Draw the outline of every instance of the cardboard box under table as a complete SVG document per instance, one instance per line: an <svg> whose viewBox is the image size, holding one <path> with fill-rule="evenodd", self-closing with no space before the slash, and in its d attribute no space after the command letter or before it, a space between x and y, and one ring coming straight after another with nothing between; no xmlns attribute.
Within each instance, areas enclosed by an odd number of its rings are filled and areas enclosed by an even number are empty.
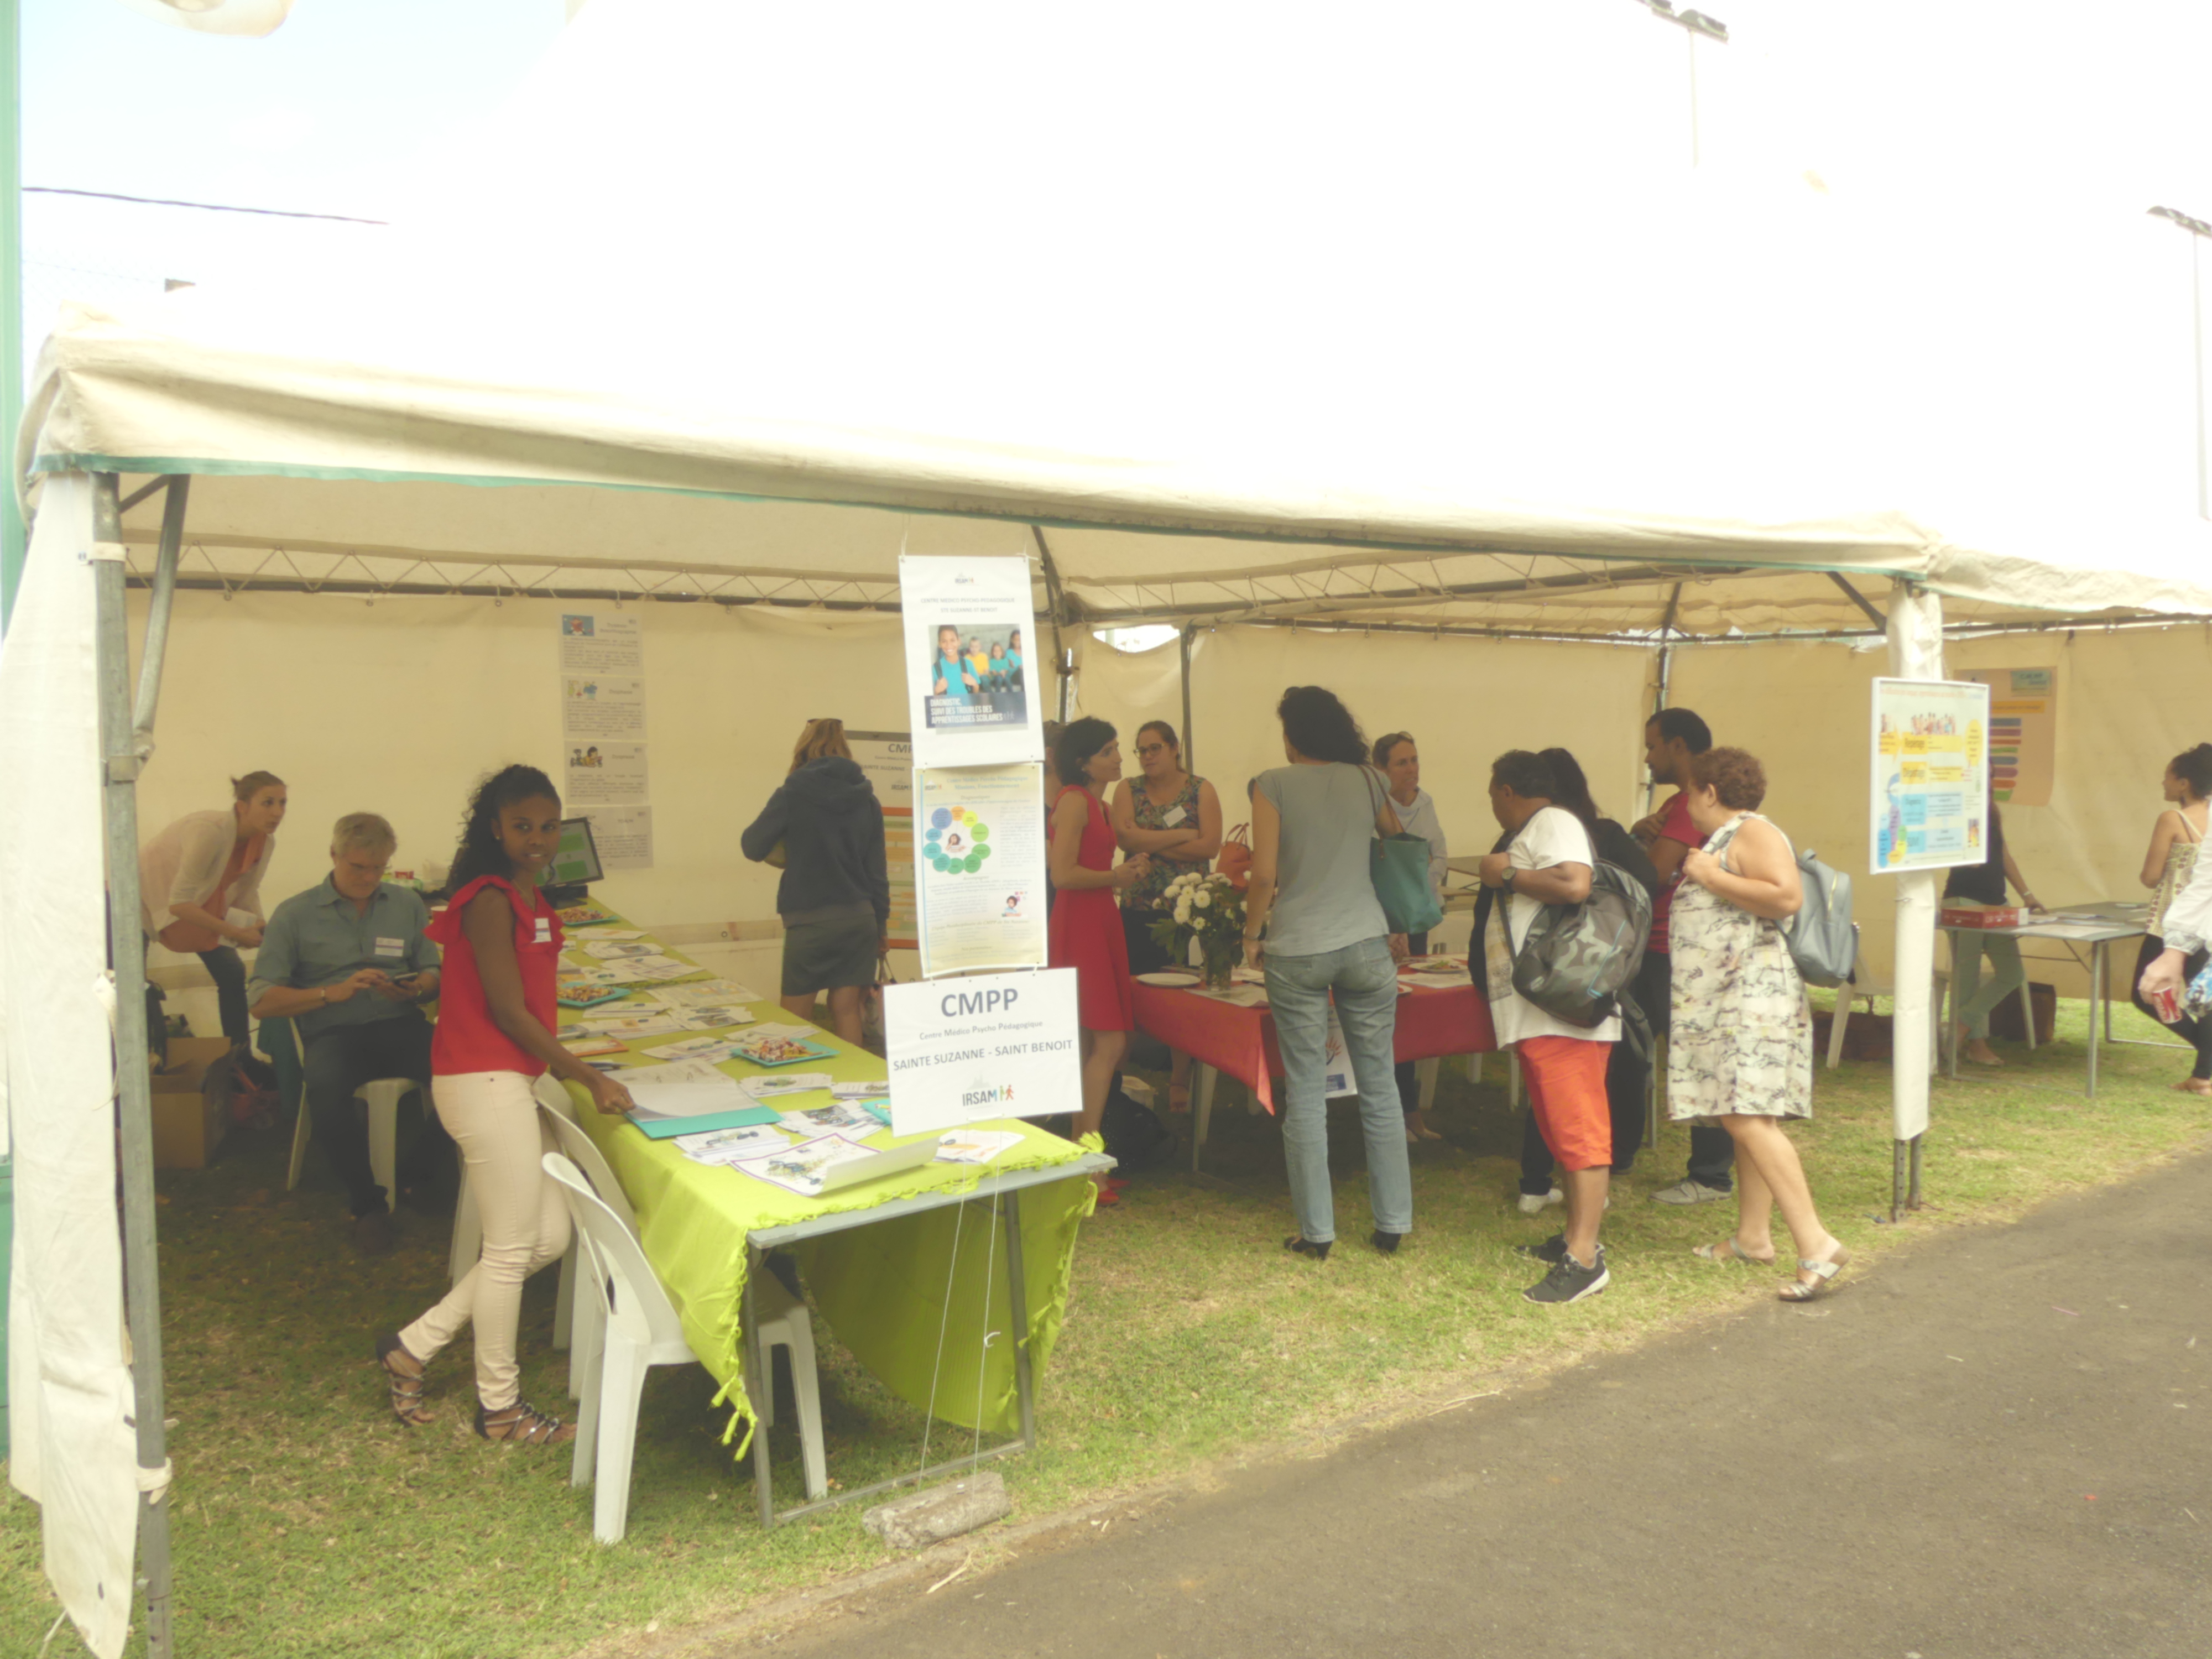
<svg viewBox="0 0 2212 1659"><path fill-rule="evenodd" d="M199 1169L206 1166L227 1134L229 1125L228 1101L204 1090L209 1066L228 1054L231 1045L227 1038L173 1038L168 1044L168 1064L150 1073L150 1103L154 1160L156 1169Z"/></svg>
<svg viewBox="0 0 2212 1659"><path fill-rule="evenodd" d="M750 1436L763 1525L867 1494L867 1487L781 1511L774 1508L765 1436L755 1433L746 1372L760 1362L749 1340L748 1288L765 1249L788 1248L820 1312L845 1347L899 1399L962 1428L1021 1437L986 1455L1034 1446L1034 1384L1055 1342L1065 1313L1077 1228L1096 1201L1089 1175L1111 1167L1110 1160L1017 1120L978 1126L1020 1132L1024 1139L985 1166L932 1163L817 1198L803 1197L736 1170L690 1163L672 1140L652 1140L625 1120L600 1115L573 1085L576 1115L605 1154L638 1215L642 1246L680 1318L687 1340L722 1388L716 1399L733 1410L729 1437ZM799 1066L845 1082L883 1079L884 1060L821 1033L835 1056ZM626 1044L641 1063L652 1061L654 1048L702 1034L689 1031ZM719 1068L742 1080L769 1070L734 1058ZM775 1002L748 1005L761 1021L787 1018ZM824 1102L826 1096L799 1095L770 1103L791 1109ZM569 933L572 948L591 939L589 928ZM882 1130L866 1142L887 1146L893 1137Z"/></svg>
<svg viewBox="0 0 2212 1659"><path fill-rule="evenodd" d="M1273 1079L1284 1071L1271 1011L1267 1006L1244 1006L1193 990L1134 982L1134 1012L1139 1028L1171 1049L1189 1054L1200 1068L1194 1079L1192 1167L1194 1173L1208 1133L1215 1072L1224 1071L1245 1083L1257 1104L1274 1114ZM1400 990L1395 1028L1394 1060L1418 1060L1496 1051L1497 1043L1486 1000L1472 985Z"/></svg>

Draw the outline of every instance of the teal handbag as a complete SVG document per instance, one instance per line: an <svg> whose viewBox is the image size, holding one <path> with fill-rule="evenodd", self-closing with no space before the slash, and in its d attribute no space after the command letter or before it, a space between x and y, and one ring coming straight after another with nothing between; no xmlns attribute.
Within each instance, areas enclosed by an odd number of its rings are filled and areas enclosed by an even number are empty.
<svg viewBox="0 0 2212 1659"><path fill-rule="evenodd" d="M1378 831L1370 844L1370 879L1391 933L1412 934L1427 932L1442 921L1443 913L1429 879L1430 844L1425 838L1403 832L1386 837ZM1364 769L1374 792L1376 809L1379 814L1382 802L1382 790L1371 769Z"/></svg>

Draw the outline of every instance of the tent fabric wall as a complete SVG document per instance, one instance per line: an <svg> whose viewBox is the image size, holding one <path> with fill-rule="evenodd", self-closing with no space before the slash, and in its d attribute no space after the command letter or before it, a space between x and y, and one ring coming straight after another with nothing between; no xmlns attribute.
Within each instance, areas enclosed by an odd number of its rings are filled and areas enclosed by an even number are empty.
<svg viewBox="0 0 2212 1659"><path fill-rule="evenodd" d="M2050 805L2006 809L2007 842L2039 896L2051 906L2144 897L2138 872L2160 801L2160 776L2171 757L2212 735L2212 629L2186 627L2011 635L1950 642L1945 651L1948 674L1984 668L2050 667L2057 669L2057 720L2055 784ZM1705 716L1721 743L1746 747L1762 758L1770 779L1766 811L1803 848L1855 876L1866 956L1881 976L1890 973L1892 879L1869 877L1867 738L1872 678L1887 672L1885 656L1831 644L1682 648L1675 655L1670 702ZM2033 974L2070 996L2086 995L2087 976L2067 963L2038 962ZM2116 952L2113 986L2124 989L2123 967L2132 968L2132 953Z"/></svg>
<svg viewBox="0 0 2212 1659"><path fill-rule="evenodd" d="M1490 763L1505 749L1567 746L1583 763L1601 806L1626 823L1642 812L1640 730L1655 652L1635 648L1273 628L1228 628L1201 631L1193 639L1192 697L1198 771L1215 781L1230 825L1249 817L1241 807L1246 780L1284 762L1275 703L1290 684L1321 684L1341 696L1370 738L1396 729L1412 732L1422 750L1424 775L1455 855L1487 851L1497 832L1486 797ZM1152 717L1182 724L1176 644L1132 655L1089 640L1078 690L1083 713L1102 714L1119 726L1131 770L1135 726Z"/></svg>
<svg viewBox="0 0 2212 1659"><path fill-rule="evenodd" d="M544 766L560 783L556 651L560 603L407 597L380 600L180 592L175 598L157 747L140 783L141 822L149 835L180 814L225 802L229 777L261 767L287 780L291 808L262 892L271 904L326 876L329 827L344 812L374 810L391 819L399 837L397 868L450 860L468 793L488 770L514 761ZM749 921L775 916L777 872L742 858L738 838L788 770L791 750L807 717L838 717L855 729L904 730L907 711L897 618L654 603L629 610L642 615L654 868L613 874L601 890L617 907L646 922ZM143 631L143 595L133 594L133 644ZM155 964L181 959L154 949Z"/></svg>
<svg viewBox="0 0 2212 1659"><path fill-rule="evenodd" d="M0 665L0 1028L11 1035L3 1054L14 1134L15 1237L8 1297L12 1484L42 1506L45 1571L88 1646L107 1659L121 1652L131 1615L138 1490L131 1378L123 1352L121 1239L118 1223L115 1091L107 966L99 732L94 673L94 599L90 481L71 478L50 492L37 525Z"/></svg>

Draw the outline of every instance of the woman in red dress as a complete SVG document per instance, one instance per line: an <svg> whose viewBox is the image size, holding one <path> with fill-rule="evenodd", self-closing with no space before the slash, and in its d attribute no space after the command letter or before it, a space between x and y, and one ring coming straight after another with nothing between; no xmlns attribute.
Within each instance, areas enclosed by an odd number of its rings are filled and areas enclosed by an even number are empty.
<svg viewBox="0 0 2212 1659"><path fill-rule="evenodd" d="M1083 1102L1074 1126L1077 1136L1099 1130L1112 1078L1123 1059L1135 1021L1127 945L1114 894L1143 878L1150 862L1142 854L1115 866L1116 837L1102 797L1122 775L1116 732L1103 720L1085 718L1068 724L1054 744L1054 763L1062 785L1052 806L1049 868L1057 895L1048 926L1049 965L1077 969L1083 1063Z"/></svg>

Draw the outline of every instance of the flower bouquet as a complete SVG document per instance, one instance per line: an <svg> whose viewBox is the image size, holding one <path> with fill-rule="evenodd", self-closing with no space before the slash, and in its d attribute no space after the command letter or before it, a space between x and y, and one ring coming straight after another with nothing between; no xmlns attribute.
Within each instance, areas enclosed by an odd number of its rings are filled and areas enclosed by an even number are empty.
<svg viewBox="0 0 2212 1659"><path fill-rule="evenodd" d="M1234 969L1243 960L1246 896L1226 875L1190 872L1174 878L1163 894L1172 914L1150 926L1153 939L1177 962L1188 961L1191 940L1197 940L1206 985L1212 989L1226 989Z"/></svg>

